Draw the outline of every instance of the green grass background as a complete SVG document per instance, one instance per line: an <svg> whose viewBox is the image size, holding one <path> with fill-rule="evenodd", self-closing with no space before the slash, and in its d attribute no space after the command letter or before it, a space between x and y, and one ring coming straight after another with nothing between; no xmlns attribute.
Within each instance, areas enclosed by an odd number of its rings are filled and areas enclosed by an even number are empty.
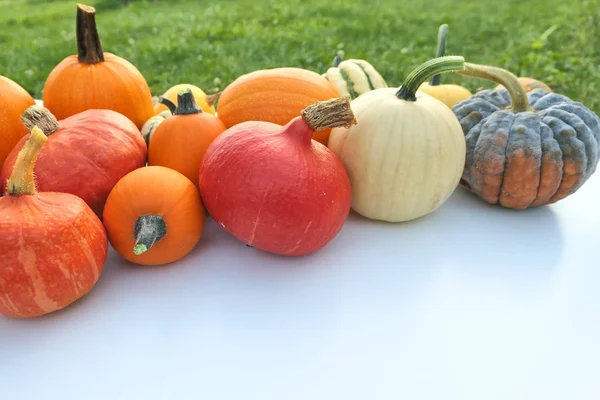
<svg viewBox="0 0 600 400"><path fill-rule="evenodd" d="M435 55L437 29L441 23L449 23L448 54L463 55L467 61L504 67L521 76L531 76L545 81L556 91L582 102L596 112L600 112L600 0L505 0L501 1L443 0L400 1L396 0L353 1L331 0L316 1L300 0L277 1L259 0L192 1L90 1L86 3L97 8L97 23L104 49L127 59L139 68L156 96L176 83L193 83L205 89L223 88L240 75L262 68L293 66L324 72L338 50L343 50L346 58L361 58L369 61L378 69L391 86L399 86L408 72ZM0 1L0 73L18 82L37 98L41 98L44 82L53 67L65 57L75 53L75 23L76 1ZM459 83L473 90L494 85L486 81L447 73L443 81Z"/></svg>

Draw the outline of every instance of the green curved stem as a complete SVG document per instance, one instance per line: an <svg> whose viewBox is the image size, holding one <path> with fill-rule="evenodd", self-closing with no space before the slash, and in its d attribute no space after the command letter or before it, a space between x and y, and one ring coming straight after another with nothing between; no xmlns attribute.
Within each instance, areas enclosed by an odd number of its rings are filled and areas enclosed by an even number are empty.
<svg viewBox="0 0 600 400"><path fill-rule="evenodd" d="M164 105L170 110L171 114L175 114L177 107L177 105L169 99L161 96L158 100L159 103Z"/></svg>
<svg viewBox="0 0 600 400"><path fill-rule="evenodd" d="M408 101L416 101L416 93L421 84L433 75L455 71L462 71L465 67L465 61L463 56L446 56L432 59L422 64L410 73L404 81L401 87L395 95L399 98Z"/></svg>
<svg viewBox="0 0 600 400"><path fill-rule="evenodd" d="M511 107L512 111L517 112L531 111L526 91L519 81L517 76L507 70L501 68L483 65L469 63L465 63L465 69L458 72L464 75L493 81L502 85L508 90L511 100Z"/></svg>
<svg viewBox="0 0 600 400"><path fill-rule="evenodd" d="M446 47L446 40L448 29L448 24L444 24L439 27L438 33L437 46L437 52L436 57L442 57L445 55ZM430 86L435 86L440 85L441 80L441 76L442 75L438 74L431 77L430 82Z"/></svg>

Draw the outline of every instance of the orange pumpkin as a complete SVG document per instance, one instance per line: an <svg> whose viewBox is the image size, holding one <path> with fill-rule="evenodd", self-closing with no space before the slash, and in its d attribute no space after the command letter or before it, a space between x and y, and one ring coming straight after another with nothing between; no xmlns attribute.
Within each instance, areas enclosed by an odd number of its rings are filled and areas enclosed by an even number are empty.
<svg viewBox="0 0 600 400"><path fill-rule="evenodd" d="M23 88L15 82L8 78L0 76L0 171L6 158L19 140L29 132L21 121L20 117L27 108L36 103L31 95Z"/></svg>
<svg viewBox="0 0 600 400"><path fill-rule="evenodd" d="M122 257L131 262L143 265L158 265L170 263L180 259L190 252L201 238L205 221L205 212L196 186L183 175L172 169L160 166L148 166L133 171L121 179L110 193L104 211L103 220L111 245Z"/></svg>
<svg viewBox="0 0 600 400"><path fill-rule="evenodd" d="M182 173L197 186L199 168L206 150L215 138L227 128L218 117L202 111L198 106L191 89L185 89L178 94L178 103L176 107L169 100L162 98L162 102L170 106L173 116L160 123L150 138L148 153L148 165L156 165L168 167Z"/></svg>
<svg viewBox="0 0 600 400"><path fill-rule="evenodd" d="M518 80L525 89L526 92L530 92L536 89L542 89L548 92L552 92L551 88L543 82L540 81L532 78L526 77L519 77ZM501 85L499 85L495 89L499 89L504 87Z"/></svg>
<svg viewBox="0 0 600 400"><path fill-rule="evenodd" d="M260 70L241 76L229 85L222 93L219 100L217 112L219 117L228 128L245 121L261 121L270 122L280 125L285 125L294 118L300 116L302 110L308 106L317 102L339 97L338 93L332 83L322 76L312 71L298 68L276 68L274 69ZM314 133L313 138L323 144L327 145L330 128Z"/></svg>
<svg viewBox="0 0 600 400"><path fill-rule="evenodd" d="M76 29L78 54L67 57L52 70L46 81L43 92L43 104L60 120L89 109L108 109L119 112L129 118L140 130L148 119L154 115L154 109L151 92L145 79L138 69L128 61L116 55L103 51L96 27L94 8L79 4L77 8L77 20Z"/></svg>
<svg viewBox="0 0 600 400"><path fill-rule="evenodd" d="M33 172L37 157L47 138L36 125L28 136L27 143L19 153L18 159L7 185L7 196L0 198L0 282L0 314L16 318L25 318L38 316L62 309L88 293L99 279L107 256L108 245L107 236L102 223L84 201L72 194L53 192L37 192Z"/></svg>

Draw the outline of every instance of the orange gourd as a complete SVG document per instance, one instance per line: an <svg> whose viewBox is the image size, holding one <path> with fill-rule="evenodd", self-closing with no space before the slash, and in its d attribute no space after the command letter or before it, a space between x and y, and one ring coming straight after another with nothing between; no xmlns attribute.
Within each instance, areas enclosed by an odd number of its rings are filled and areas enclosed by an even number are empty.
<svg viewBox="0 0 600 400"><path fill-rule="evenodd" d="M148 153L148 165L156 165L168 167L181 173L197 185L200 165L207 148L218 135L227 129L222 121L216 116L202 111L198 106L190 89L185 89L178 94L178 105L176 106L167 99L161 98L162 102L170 107L173 116L166 119L157 127L150 139Z"/></svg>
<svg viewBox="0 0 600 400"><path fill-rule="evenodd" d="M28 133L20 118L21 114L30 106L36 103L29 93L17 83L6 77L0 76L0 171L6 158L18 141Z"/></svg>
<svg viewBox="0 0 600 400"><path fill-rule="evenodd" d="M77 20L76 29L78 54L66 57L51 72L46 81L43 92L43 104L60 120L89 109L108 109L119 112L134 122L138 129L141 129L145 122L154 115L154 109L151 92L144 77L137 68L128 61L116 55L103 51L96 27L94 7L78 4L77 9Z"/></svg>
<svg viewBox="0 0 600 400"><path fill-rule="evenodd" d="M7 196L0 198L0 282L0 314L8 317L19 318L35 317L64 308L89 292L101 275L108 251L107 235L101 222L85 202L75 195L55 192L37 192L33 172L36 159L47 138L36 125L28 137L27 143L19 153L18 159L7 185Z"/></svg>
<svg viewBox="0 0 600 400"><path fill-rule="evenodd" d="M317 102L339 97L338 93L332 83L322 76L312 71L298 68L277 68L273 69L260 70L242 76L227 86L220 96L217 110L219 118L224 122L227 128L246 121L259 121L270 122L280 125L285 125L296 117L300 116L303 109ZM331 129L327 129L313 133L313 139L327 145Z"/></svg>
<svg viewBox="0 0 600 400"><path fill-rule="evenodd" d="M149 166L132 171L120 180L110 193L104 211L103 220L111 245L122 257L131 262L143 265L158 265L170 263L179 260L191 251L201 238L205 221L205 214L198 190L192 182L177 171L161 166Z"/></svg>

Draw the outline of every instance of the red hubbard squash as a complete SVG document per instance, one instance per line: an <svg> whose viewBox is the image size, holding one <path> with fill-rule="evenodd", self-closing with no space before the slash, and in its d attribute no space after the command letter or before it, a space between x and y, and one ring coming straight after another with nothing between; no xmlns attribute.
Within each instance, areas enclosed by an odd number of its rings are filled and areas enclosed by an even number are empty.
<svg viewBox="0 0 600 400"><path fill-rule="evenodd" d="M290 256L298 256L311 253L321 248L331 241L341 229L349 213L351 201L351 188L349 178L341 161L324 145L311 139L314 132L327 128L349 126L356 122L349 103L348 97L315 103L302 111L302 115L283 126L268 122L251 121L238 124L221 134L209 147L201 165L199 183L201 195L206 208L215 221L239 240L248 245L271 253Z"/></svg>
<svg viewBox="0 0 600 400"><path fill-rule="evenodd" d="M43 92L43 104L60 120L89 109L108 109L116 111L131 119L140 130L145 122L154 115L154 107L151 92L145 79L138 69L128 61L116 55L103 51L100 39L96 28L95 8L79 4L77 8L77 19L76 30L78 54L66 57L51 72L46 81Z"/></svg>
<svg viewBox="0 0 600 400"><path fill-rule="evenodd" d="M20 117L26 108L36 103L31 95L23 88L15 82L8 78L0 76L0 170L7 156L19 140L28 133L20 119Z"/></svg>
<svg viewBox="0 0 600 400"><path fill-rule="evenodd" d="M114 185L128 172L145 165L147 152L145 142L136 126L126 117L112 110L88 110L58 122L46 108L35 105L27 109L22 118L26 126L30 128L34 125L39 126L49 137L48 143L42 149L35 167L38 189L43 192L62 192L74 194L83 199L97 215L101 216L106 199ZM6 160L1 176L1 182L6 182L16 161L18 153L25 143L26 136L15 147Z"/></svg>
<svg viewBox="0 0 600 400"><path fill-rule="evenodd" d="M198 175L200 164L207 148L218 135L227 129L219 118L207 112L203 112L196 102L191 89L185 89L178 94L178 102L177 107L167 99L161 99L164 103L168 104L173 115L160 123L150 138L148 153L148 164L164 166L175 170L183 174L196 185L198 184Z"/></svg>
<svg viewBox="0 0 600 400"><path fill-rule="evenodd" d="M36 193L33 171L36 158L47 139L39 128L34 127L21 151L7 186L7 196L0 198L0 285L0 315L16 318L35 317L64 308L89 292L98 280L106 260L108 247L107 236L102 223L84 201L74 195L63 193Z"/></svg>
<svg viewBox="0 0 600 400"><path fill-rule="evenodd" d="M172 169L160 166L148 166L133 171L121 179L110 193L104 210L103 221L113 248L126 260L140 265L160 265L177 261L189 253L201 238L205 221L205 213L197 187L182 174Z"/></svg>
<svg viewBox="0 0 600 400"><path fill-rule="evenodd" d="M260 70L242 76L227 86L220 96L218 106L218 115L228 128L245 121L263 121L283 125L298 117L304 108L316 102L340 97L332 83L322 76L312 71L298 68L274 68L276 69ZM312 134L314 139L326 145L331 129L323 129Z"/></svg>

